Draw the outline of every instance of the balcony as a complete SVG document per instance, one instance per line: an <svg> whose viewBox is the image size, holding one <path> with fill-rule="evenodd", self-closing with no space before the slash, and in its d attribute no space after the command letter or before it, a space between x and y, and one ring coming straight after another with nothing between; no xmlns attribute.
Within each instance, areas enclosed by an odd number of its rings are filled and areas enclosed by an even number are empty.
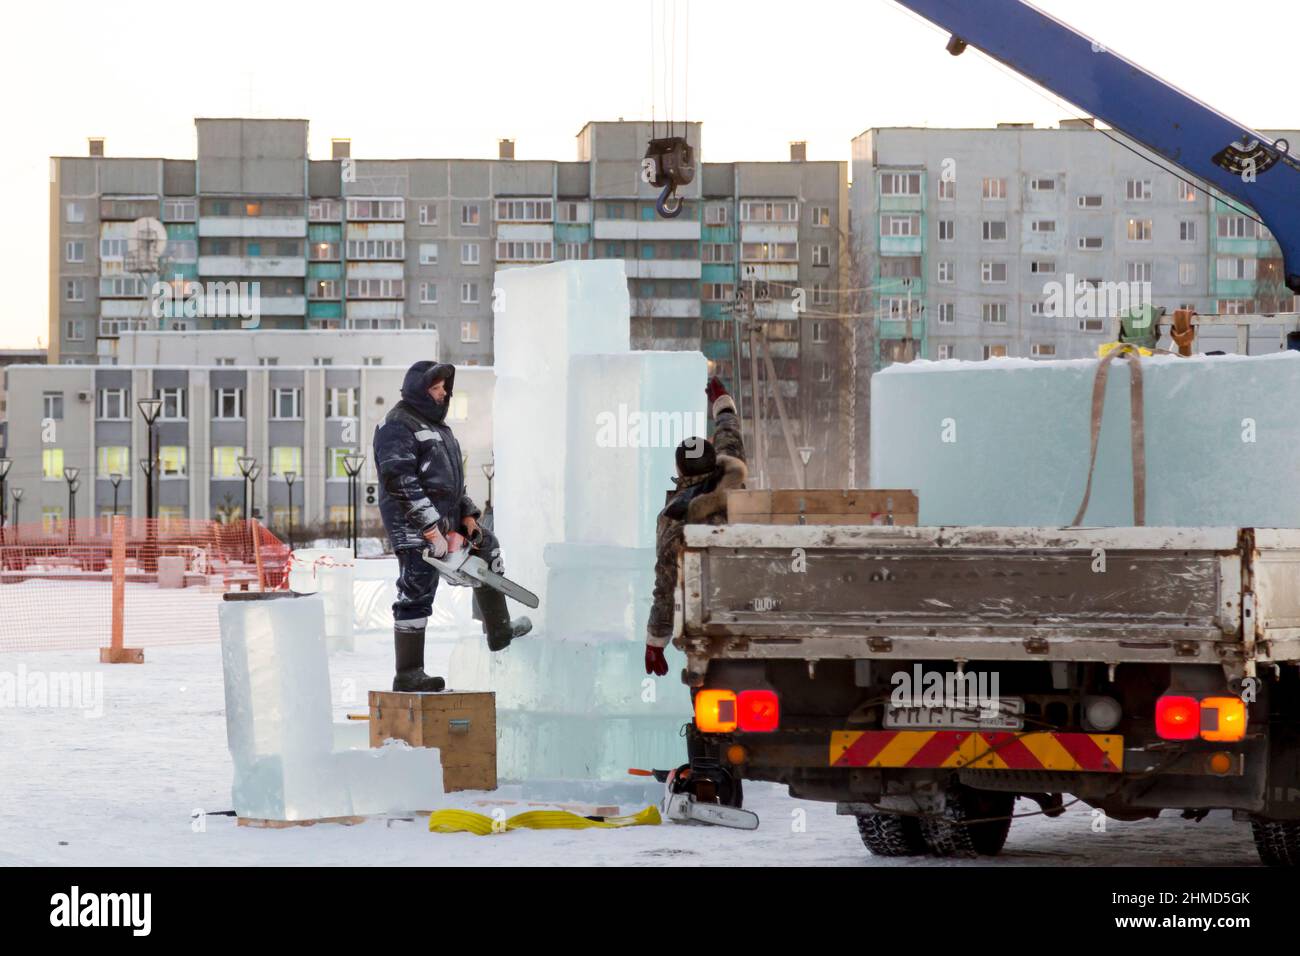
<svg viewBox="0 0 1300 956"><path fill-rule="evenodd" d="M780 263L756 263L743 263L740 275L741 281L782 281L789 282L798 281L798 265L793 263L786 264Z"/></svg>
<svg viewBox="0 0 1300 956"><path fill-rule="evenodd" d="M701 314L701 302L697 299L649 298L634 298L631 303L633 315L657 318L698 318Z"/></svg>
<svg viewBox="0 0 1300 956"><path fill-rule="evenodd" d="M632 260L624 260L627 278L670 279L699 279L701 275L701 264L698 259L660 260L652 259Z"/></svg>
<svg viewBox="0 0 1300 956"><path fill-rule="evenodd" d="M389 262L373 261L349 261L346 267L346 279L380 279L401 280L404 276L404 263L396 261Z"/></svg>
<svg viewBox="0 0 1300 956"><path fill-rule="evenodd" d="M287 295L283 296L261 296L258 301L258 307L262 316L295 316L300 317L306 315L306 298L302 295Z"/></svg>
<svg viewBox="0 0 1300 956"><path fill-rule="evenodd" d="M405 300L367 300L349 299L346 304L346 318L350 320L359 319L401 319L404 313Z"/></svg>
<svg viewBox="0 0 1300 956"><path fill-rule="evenodd" d="M199 276L238 277L306 277L306 259L299 257L281 258L265 257L216 256L200 256L198 263Z"/></svg>
<svg viewBox="0 0 1300 956"><path fill-rule="evenodd" d="M757 223L743 223L740 230L741 241L747 243L798 243L798 225L793 223L779 224Z"/></svg>
<svg viewBox="0 0 1300 956"><path fill-rule="evenodd" d="M206 216L199 219L198 232L199 237L270 238L302 238L307 236L307 222L305 218L291 217L234 217Z"/></svg>
<svg viewBox="0 0 1300 956"><path fill-rule="evenodd" d="M700 223L695 220L641 220L597 219L594 223L594 238L601 240L643 240L647 241L668 240L685 240L698 241L700 237Z"/></svg>
<svg viewBox="0 0 1300 956"><path fill-rule="evenodd" d="M517 241L550 242L554 237L554 228L549 224L524 224L500 223L497 227L496 238L501 241Z"/></svg>

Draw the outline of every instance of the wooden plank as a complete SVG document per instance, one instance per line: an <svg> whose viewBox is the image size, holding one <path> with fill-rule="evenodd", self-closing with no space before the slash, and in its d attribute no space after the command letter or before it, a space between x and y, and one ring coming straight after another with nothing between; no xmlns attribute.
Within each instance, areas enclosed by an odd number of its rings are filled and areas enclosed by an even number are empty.
<svg viewBox="0 0 1300 956"><path fill-rule="evenodd" d="M727 493L728 520L732 523L747 523L743 516L769 514L864 514L893 512L899 514L915 514L920 510L915 492L904 489L831 489L827 490L781 490L763 491L735 490Z"/></svg>
<svg viewBox="0 0 1300 956"><path fill-rule="evenodd" d="M732 519L731 524L787 525L852 526L887 526L886 514L809 514L783 514L747 515L741 520ZM894 526L916 526L918 522L918 515L894 513L892 517Z"/></svg>
<svg viewBox="0 0 1300 956"><path fill-rule="evenodd" d="M330 823L351 826L365 822L366 818L362 816L343 816L337 817L287 821L237 817L237 826L244 827L278 829L293 827L313 826L319 823Z"/></svg>

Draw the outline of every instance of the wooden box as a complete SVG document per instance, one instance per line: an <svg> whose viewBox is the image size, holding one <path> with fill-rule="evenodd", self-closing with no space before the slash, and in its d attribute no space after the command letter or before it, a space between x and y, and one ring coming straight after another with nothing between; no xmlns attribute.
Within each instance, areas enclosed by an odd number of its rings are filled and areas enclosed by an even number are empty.
<svg viewBox="0 0 1300 956"><path fill-rule="evenodd" d="M917 495L911 490L873 489L806 490L792 489L788 490L734 490L727 493L728 522L732 524L827 525L917 525L919 506Z"/></svg>
<svg viewBox="0 0 1300 956"><path fill-rule="evenodd" d="M497 786L495 694L491 692L473 692L407 693L370 691L370 747L379 747L388 739L398 739L417 747L435 747L439 749L445 791L476 790L495 790Z"/></svg>

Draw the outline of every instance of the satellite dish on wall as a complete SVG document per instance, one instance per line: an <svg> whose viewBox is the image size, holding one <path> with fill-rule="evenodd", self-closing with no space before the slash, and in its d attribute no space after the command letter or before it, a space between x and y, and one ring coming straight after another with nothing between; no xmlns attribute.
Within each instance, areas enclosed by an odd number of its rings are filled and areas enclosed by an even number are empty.
<svg viewBox="0 0 1300 956"><path fill-rule="evenodd" d="M151 217L143 217L132 222L128 242L126 264L127 272L157 272L167 242L166 227L158 219Z"/></svg>

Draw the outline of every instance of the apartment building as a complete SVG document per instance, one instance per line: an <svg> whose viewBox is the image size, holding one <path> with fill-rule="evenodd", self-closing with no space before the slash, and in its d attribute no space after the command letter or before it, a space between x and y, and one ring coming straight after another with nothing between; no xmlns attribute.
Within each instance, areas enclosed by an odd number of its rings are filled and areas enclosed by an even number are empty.
<svg viewBox="0 0 1300 956"><path fill-rule="evenodd" d="M1117 317L1092 307L1107 297L1087 295L1105 284L1149 284L1150 300L1170 310L1188 305L1203 314L1293 310L1293 300L1283 281L1281 255L1268 230L1236 206L1134 153L1084 120L1065 120L1058 129L1034 129L1031 124L1001 124L995 129L870 129L853 140L853 201L856 262L870 293L865 300L875 322L875 367L912 356L976 360L997 356L1068 358L1096 355L1097 346L1116 337ZM1202 338L1202 346L1234 348L1232 332ZM1251 352L1276 350L1277 335L1253 339Z"/></svg>
<svg viewBox="0 0 1300 956"><path fill-rule="evenodd" d="M495 270L563 259L619 258L625 261L633 309L632 345L640 349L702 349L749 406L748 348L732 322L742 292L767 327L777 382L799 445L838 448L835 432L844 417L844 362L839 358L836 313L848 216L847 163L806 161L802 143L793 144L790 162L705 164L700 123L683 124L682 132L697 151L698 175L683 191L684 208L678 219L662 219L654 209L658 191L642 178L642 158L653 128L645 122L591 122L578 133L576 161L515 160L513 141L501 140L498 160L358 158L348 140L334 140L330 160L309 160L307 120L198 119L196 159L107 158L102 140L91 141L91 156L53 159L50 216L50 334L52 363L123 364L123 333L132 330L435 330L444 360L461 365L491 365ZM244 313L211 315L184 305L192 290L255 285L258 306L255 324ZM141 218L159 219L167 241L156 271L145 260ZM844 464L827 452L810 463L810 474L830 483ZM767 447L782 447L774 400L766 398ZM172 282L175 294L161 303L150 293L158 280ZM786 462L777 458L773 481L794 480Z"/></svg>
<svg viewBox="0 0 1300 956"><path fill-rule="evenodd" d="M116 495L119 513L144 516L146 493L141 463L148 462L148 430L136 402L152 396L163 402L156 425L158 446L157 513L161 519L188 517L233 518L242 514L244 481L237 459L252 456L262 469L253 486L253 505L275 531L287 533L291 493L294 526L347 520L348 485L344 456L355 452L367 456L359 479L364 487L377 481L370 447L374 430L397 400L406 368L416 358L438 359L437 333L416 331L341 331L327 335L304 331L268 331L256 335L235 331L121 333L118 365L12 365L4 371L10 398L7 450L14 463L8 477L8 490L22 489L21 519L52 524L65 518L70 501L64 469L79 468L76 515L112 514L115 494L112 475L120 475ZM460 368L449 416L466 458L468 491L480 501L486 499L487 481L481 467L491 461L493 372L490 368ZM360 521L379 521L377 508L366 504L363 487Z"/></svg>

